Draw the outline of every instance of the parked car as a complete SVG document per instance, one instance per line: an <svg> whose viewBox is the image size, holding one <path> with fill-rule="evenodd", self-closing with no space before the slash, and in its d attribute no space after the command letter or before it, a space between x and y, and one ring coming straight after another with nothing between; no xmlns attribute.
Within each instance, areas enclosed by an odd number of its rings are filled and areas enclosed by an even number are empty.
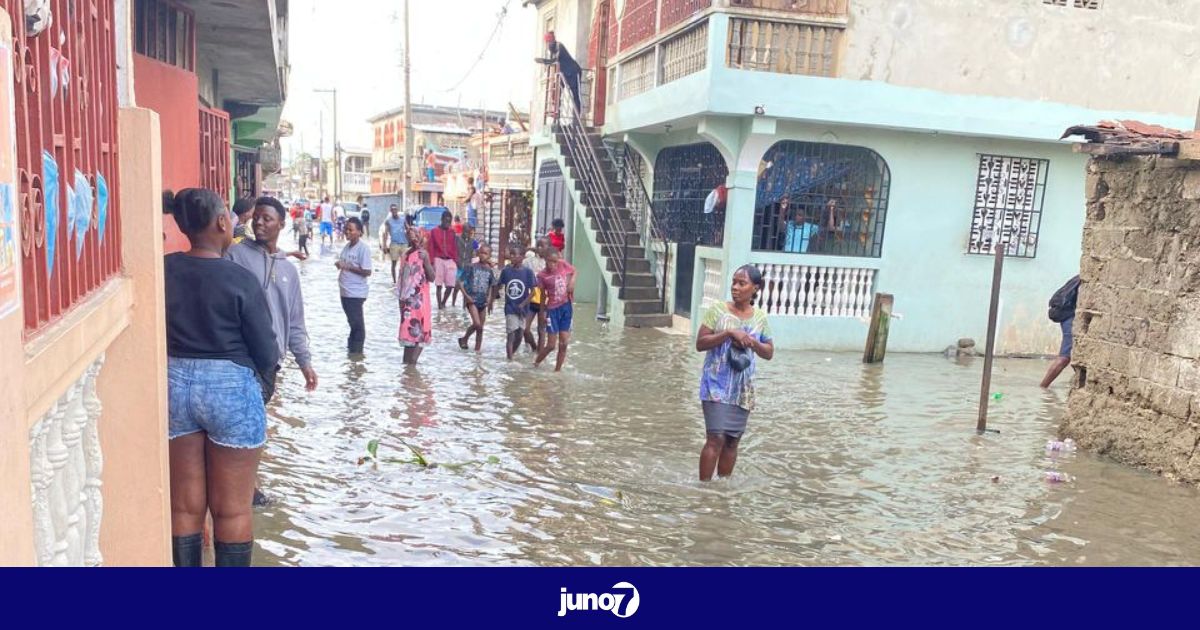
<svg viewBox="0 0 1200 630"><path fill-rule="evenodd" d="M357 218L361 219L361 214L362 206L355 202L344 202L340 204L345 211L347 218Z"/></svg>

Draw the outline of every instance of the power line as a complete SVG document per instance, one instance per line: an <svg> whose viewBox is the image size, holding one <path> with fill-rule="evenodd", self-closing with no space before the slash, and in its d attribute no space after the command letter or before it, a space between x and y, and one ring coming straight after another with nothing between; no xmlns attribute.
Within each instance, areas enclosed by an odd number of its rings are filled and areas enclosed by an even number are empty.
<svg viewBox="0 0 1200 630"><path fill-rule="evenodd" d="M482 61L501 29L505 18L508 12L508 8L512 0L506 0L505 5L499 10L497 22L477 59L473 63L464 76L450 88L442 91L445 92L452 92L458 89L471 75Z"/></svg>

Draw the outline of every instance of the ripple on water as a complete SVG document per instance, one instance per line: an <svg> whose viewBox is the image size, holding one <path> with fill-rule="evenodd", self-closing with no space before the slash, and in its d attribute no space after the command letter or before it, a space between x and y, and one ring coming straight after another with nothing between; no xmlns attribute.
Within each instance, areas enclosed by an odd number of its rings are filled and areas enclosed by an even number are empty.
<svg viewBox="0 0 1200 630"><path fill-rule="evenodd" d="M701 356L693 351L691 337L599 326L581 305L568 366L562 375L532 367L526 350L515 363L505 362L501 316L490 317L482 354L460 350L453 339L465 325L459 310L435 312L435 340L415 369L401 365L395 305L383 273L372 279L365 361L345 358L346 329L330 257L301 263L309 328L321 388L308 394L294 365L287 367L270 420L270 442L262 466L262 485L277 502L257 513L258 563L294 565L569 565L702 565L1194 564L1200 561L1197 491L1084 454L1048 458L1043 444L1054 436L1065 395L1036 388L1045 363L1023 360L997 362L991 426L1001 433L980 437L973 433L980 364L927 356L892 355L883 366L863 366L854 355L782 351L758 373L759 409L752 415L735 478L702 485L694 479L704 429L695 395ZM481 463L456 469L391 462L357 465L372 439L379 439L381 459L411 459L406 442L438 464ZM1041 480L1046 469L1061 469L1078 478L1073 484L1049 485Z"/></svg>

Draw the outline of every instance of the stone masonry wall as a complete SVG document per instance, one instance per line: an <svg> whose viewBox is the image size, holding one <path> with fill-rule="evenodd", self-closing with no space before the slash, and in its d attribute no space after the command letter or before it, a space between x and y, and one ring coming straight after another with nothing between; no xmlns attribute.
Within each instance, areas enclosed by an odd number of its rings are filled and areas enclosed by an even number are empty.
<svg viewBox="0 0 1200 630"><path fill-rule="evenodd" d="M1094 159L1089 163L1086 186L1088 203L1080 274L1082 281L1076 320L1073 363L1077 373L1061 431L1086 449L1190 483L1200 483L1200 307L1200 163L1163 158Z"/></svg>

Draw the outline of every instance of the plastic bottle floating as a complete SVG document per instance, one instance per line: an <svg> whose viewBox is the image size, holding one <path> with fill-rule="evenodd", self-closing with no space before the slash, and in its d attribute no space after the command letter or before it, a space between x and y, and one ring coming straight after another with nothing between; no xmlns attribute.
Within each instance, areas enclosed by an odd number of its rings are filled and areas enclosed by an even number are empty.
<svg viewBox="0 0 1200 630"><path fill-rule="evenodd" d="M1046 449L1049 452L1061 452L1065 453L1070 452L1074 452L1077 450L1077 446L1073 439L1068 439L1061 441L1052 440L1047 442Z"/></svg>
<svg viewBox="0 0 1200 630"><path fill-rule="evenodd" d="M1074 478L1066 473L1058 471L1046 471L1044 474L1045 481L1049 483L1070 483L1074 481Z"/></svg>

